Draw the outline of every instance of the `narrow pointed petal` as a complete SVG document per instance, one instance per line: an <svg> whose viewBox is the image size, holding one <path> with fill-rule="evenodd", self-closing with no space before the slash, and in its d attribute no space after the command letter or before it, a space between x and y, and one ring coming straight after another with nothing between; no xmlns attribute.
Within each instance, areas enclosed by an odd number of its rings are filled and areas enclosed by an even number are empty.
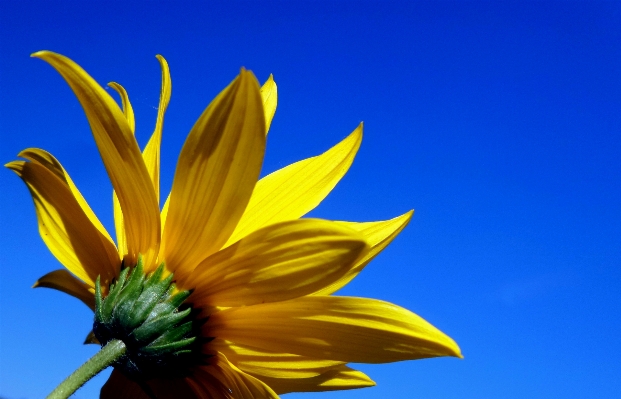
<svg viewBox="0 0 621 399"><path fill-rule="evenodd" d="M359 371L352 369L345 365L340 365L329 369L318 375L310 378L276 378L259 376L261 380L273 389L276 393L280 395L293 392L319 392L354 389L376 386L376 383L365 374Z"/></svg>
<svg viewBox="0 0 621 399"><path fill-rule="evenodd" d="M51 154L44 150L35 148L29 148L19 153L18 156L24 158L40 165L46 168L64 182L70 190L85 214L101 234L114 246L114 243L108 232L92 210L73 182L69 175L57 159Z"/></svg>
<svg viewBox="0 0 621 399"><path fill-rule="evenodd" d="M164 121L164 115L168 106L171 96L172 86L169 68L166 60L160 55L156 55L157 58L160 63L162 71L162 84L158 109L158 112L155 129L143 152L143 158L152 181L156 197L159 204L160 157L160 150L162 137L162 133Z"/></svg>
<svg viewBox="0 0 621 399"><path fill-rule="evenodd" d="M363 298L323 296L310 296L288 301L228 309L212 314L209 323L209 334L244 345L280 352L358 363L380 363L443 356L461 357L460 350L454 341L420 317L403 308L386 302Z"/></svg>
<svg viewBox="0 0 621 399"><path fill-rule="evenodd" d="M128 122L116 103L102 87L80 67L68 58L52 52L42 51L32 55L50 63L63 77L71 87L83 107L110 179L119 199L123 214L128 246L128 257L131 262L136 262L139 252L144 256L145 264L151 264L155 259L159 245L160 233L159 208L145 164Z"/></svg>
<svg viewBox="0 0 621 399"><path fill-rule="evenodd" d="M370 246L370 250L363 257L357 261L349 271L344 276L334 283L327 287L316 292L315 295L329 295L339 290L347 284L362 271L362 269L384 249L405 227L409 222L413 214L413 210L393 219L385 221L361 223L349 222L337 222L361 233Z"/></svg>
<svg viewBox="0 0 621 399"><path fill-rule="evenodd" d="M269 78L263 85L260 90L261 98L262 98L265 116L266 134L269 130L272 121L277 107L277 86L273 78L273 74L270 74Z"/></svg>
<svg viewBox="0 0 621 399"><path fill-rule="evenodd" d="M265 146L265 123L258 83L251 72L243 70L239 76L222 92L216 97L199 118L188 136L180 155L172 187L170 202L163 239L165 243L164 256L167 266L187 274L201 261L222 247L234 229L247 204L260 172Z"/></svg>
<svg viewBox="0 0 621 399"><path fill-rule="evenodd" d="M127 252L128 254L124 222L121 207L116 193L113 189L113 211L118 251L122 259ZM111 82L107 85L114 89L121 96L122 108L123 112L133 135L135 132L135 119L133 109L127 93L123 86L115 82Z"/></svg>
<svg viewBox="0 0 621 399"><path fill-rule="evenodd" d="M210 343L210 348L219 352L226 356L229 361L245 372L249 373L256 376L261 380L265 377L294 379L297 378L308 378L315 377L332 368L345 364L341 361L312 358L314 357L297 355L286 353L278 353L237 344L220 339L216 339Z"/></svg>
<svg viewBox="0 0 621 399"><path fill-rule="evenodd" d="M263 228L246 237L229 247L212 255L198 265L186 285L196 288L191 300L201 306L245 306L255 304L288 300L309 294L329 285L343 276L368 247L362 236L354 230L329 221L314 219L306 219L285 222Z"/></svg>
<svg viewBox="0 0 621 399"><path fill-rule="evenodd" d="M121 99L122 110L125 117L133 135L135 132L135 118L132 106L127 92L123 86L115 82L111 82L107 85L112 88L120 95Z"/></svg>
<svg viewBox="0 0 621 399"><path fill-rule="evenodd" d="M113 213L115 228L117 243L117 247L120 258L123 259L128 252L127 239L122 209L117 195L113 189Z"/></svg>
<svg viewBox="0 0 621 399"><path fill-rule="evenodd" d="M94 281L100 274L102 282L110 282L115 275L120 263L114 245L97 228L87 216L67 183L51 171L39 163L22 161L14 161L5 166L14 171L26 184L32 196L38 219L40 235L54 256L71 272L91 287L94 287Z"/></svg>
<svg viewBox="0 0 621 399"><path fill-rule="evenodd" d="M326 197L348 170L360 145L362 137L362 123L357 129L341 142L323 154L292 164L261 179L257 184L247 207L233 234L229 239L226 245L230 245L246 235L267 225L289 220L297 219L313 209Z"/></svg>
<svg viewBox="0 0 621 399"><path fill-rule="evenodd" d="M187 399L199 399L201 397L195 393L186 379L179 378L169 379L154 379L142 384L137 383L129 379L117 370L113 370L108 380L101 389L100 399L151 399L154 397L158 399L176 399L180 398ZM146 392L146 390L150 391L151 395Z"/></svg>
<svg viewBox="0 0 621 399"><path fill-rule="evenodd" d="M219 380L225 388L227 388L231 395L230 397L236 399L279 399L278 395L268 386L258 379L244 372L228 361L224 355L217 353L216 360L211 366L204 367L203 371L210 374Z"/></svg>
<svg viewBox="0 0 621 399"><path fill-rule="evenodd" d="M89 286L75 277L65 269L59 269L46 274L37 280L33 286L33 288L43 287L55 289L70 295L82 301L87 306L94 311L95 305L94 294Z"/></svg>

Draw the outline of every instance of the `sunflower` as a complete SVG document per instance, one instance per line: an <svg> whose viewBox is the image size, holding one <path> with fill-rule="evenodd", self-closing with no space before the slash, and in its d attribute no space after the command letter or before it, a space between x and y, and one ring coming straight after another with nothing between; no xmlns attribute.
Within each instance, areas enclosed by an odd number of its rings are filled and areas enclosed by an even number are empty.
<svg viewBox="0 0 621 399"><path fill-rule="evenodd" d="M261 88L253 74L244 69L208 106L191 129L179 157L171 191L160 211L159 164L164 115L172 92L168 63L157 55L162 68L162 86L155 130L142 152L134 136L135 120L126 90L116 82L108 84L121 96L122 107L74 61L53 52L44 51L32 54L53 66L67 82L83 107L114 190L113 198L116 244L61 165L49 152L31 147L19 153L23 159L6 164L25 182L34 200L40 234L53 255L66 267L41 277L34 286L54 288L78 298L97 313L108 306L111 315L121 308L144 308L146 293L159 288L150 297L175 301L165 335L184 341L165 353L143 360L128 355L114 364L114 370L101 391L101 398L276 398L282 393L360 388L376 385L368 376L349 367L348 363L380 363L443 356L462 357L455 342L423 319L405 309L383 301L332 295L355 277L409 223L412 211L386 221L359 223L300 218L319 204L350 167L362 137L362 125L323 154L298 162L259 179L267 135L276 108L277 90L272 75ZM137 283L143 295L127 306L127 296L119 291ZM95 333L89 334L89 341L105 341L109 338L98 326L96 316ZM159 338L143 334L151 349ZM142 313L152 321L155 304ZM128 331L114 337L126 342Z"/></svg>

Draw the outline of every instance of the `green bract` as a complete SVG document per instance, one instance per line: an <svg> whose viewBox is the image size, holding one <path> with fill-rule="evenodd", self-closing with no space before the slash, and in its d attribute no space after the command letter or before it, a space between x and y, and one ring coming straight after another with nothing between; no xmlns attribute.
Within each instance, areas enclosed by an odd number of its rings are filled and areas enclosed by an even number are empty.
<svg viewBox="0 0 621 399"><path fill-rule="evenodd" d="M184 301L191 295L190 291L176 291L172 273L163 279L164 269L163 263L152 273L148 275L144 274L142 257L139 257L137 265L131 269L127 267L122 270L117 281L111 284L108 295L102 299L100 279L96 280L95 293L96 304L93 331L102 346L115 339L123 341L127 348L126 354L114 364L127 375L140 380L146 380L162 376L185 374L190 364L196 364L201 359L198 328L205 320L197 320L191 307L183 306Z"/></svg>

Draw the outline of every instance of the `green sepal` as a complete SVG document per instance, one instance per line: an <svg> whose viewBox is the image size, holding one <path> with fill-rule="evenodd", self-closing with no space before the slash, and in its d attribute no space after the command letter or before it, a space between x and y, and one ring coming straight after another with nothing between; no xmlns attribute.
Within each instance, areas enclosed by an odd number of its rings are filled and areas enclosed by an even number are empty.
<svg viewBox="0 0 621 399"><path fill-rule="evenodd" d="M193 327L193 322L189 321L178 326L168 331L157 338L148 345L150 346L164 344L168 342L173 342L183 338L192 331Z"/></svg>
<svg viewBox="0 0 621 399"><path fill-rule="evenodd" d="M159 355L167 353L171 353L184 348L191 345L196 339L196 337L189 338L174 342L160 345L152 346L150 345L144 348L143 351L148 354L155 355Z"/></svg>
<svg viewBox="0 0 621 399"><path fill-rule="evenodd" d="M113 312L113 317L117 319L120 325L125 327L127 330L131 330L131 326L134 324L139 324L134 319L133 307L135 306L137 300L142 292L145 278L143 271L142 257L139 256L137 266L133 269L125 288L124 286L116 301L117 303Z"/></svg>
<svg viewBox="0 0 621 399"><path fill-rule="evenodd" d="M203 356L201 349L205 341L201 336L201 327L206 319L198 319L199 311L184 303L191 296L191 291L178 291L174 283L173 273L164 278L165 266L162 262L149 276L144 273L142 256L139 255L136 267L123 267L118 279L109 286L107 296L103 298L100 278L97 278L95 286L95 312L93 328L94 338L100 342L102 346L113 340L121 340L128 347L125 355L114 364L126 374L137 380L147 380L153 378L187 375L193 364L201 364Z"/></svg>
<svg viewBox="0 0 621 399"><path fill-rule="evenodd" d="M151 343L154 340L159 336L163 335L171 328L180 322L190 314L191 309L186 309L185 311L174 313L167 315L163 315L155 319L146 322L132 332L131 336L138 341Z"/></svg>
<svg viewBox="0 0 621 399"><path fill-rule="evenodd" d="M129 273L129 267L122 270L116 283L113 283L110 287L108 296L105 299L102 304L101 312L99 312L101 315L101 322L107 323L111 320L112 314L116 300L119 295L124 284L128 273Z"/></svg>
<svg viewBox="0 0 621 399"><path fill-rule="evenodd" d="M173 276L172 274L163 280L152 283L155 279L160 277L162 273L153 273L148 279L142 292L136 302L132 311L132 319L128 326L133 329L145 322L154 308L162 298L163 295L172 281ZM164 267L160 266L159 270Z"/></svg>

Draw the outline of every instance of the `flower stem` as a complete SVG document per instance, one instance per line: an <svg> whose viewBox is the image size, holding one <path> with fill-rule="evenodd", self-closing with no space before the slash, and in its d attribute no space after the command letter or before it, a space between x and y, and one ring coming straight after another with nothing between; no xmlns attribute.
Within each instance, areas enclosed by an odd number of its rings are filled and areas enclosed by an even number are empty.
<svg viewBox="0 0 621 399"><path fill-rule="evenodd" d="M51 393L47 397L47 399L66 399L86 382L111 364L125 353L126 347L124 343L120 340L112 340L90 359L68 377Z"/></svg>

